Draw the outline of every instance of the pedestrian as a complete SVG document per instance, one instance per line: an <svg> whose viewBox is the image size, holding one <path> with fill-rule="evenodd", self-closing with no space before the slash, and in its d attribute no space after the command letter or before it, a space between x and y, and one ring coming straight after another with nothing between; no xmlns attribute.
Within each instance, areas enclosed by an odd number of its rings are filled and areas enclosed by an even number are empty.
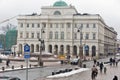
<svg viewBox="0 0 120 80"><path fill-rule="evenodd" d="M9 67L10 60L8 58L6 61L6 66Z"/></svg>
<svg viewBox="0 0 120 80"><path fill-rule="evenodd" d="M92 70L91 76L92 80L95 80L96 76L97 78L98 70L95 66L96 65L93 65Z"/></svg>
<svg viewBox="0 0 120 80"><path fill-rule="evenodd" d="M95 59L93 60L95 65L96 65L97 60Z"/></svg>
<svg viewBox="0 0 120 80"><path fill-rule="evenodd" d="M100 69L101 74L104 66L102 61L99 66L100 68Z"/></svg>
<svg viewBox="0 0 120 80"><path fill-rule="evenodd" d="M110 60L110 66L112 66L113 59L111 57Z"/></svg>
<svg viewBox="0 0 120 80"><path fill-rule="evenodd" d="M113 66L115 66L115 57L113 60Z"/></svg>
<svg viewBox="0 0 120 80"><path fill-rule="evenodd" d="M107 69L108 68L104 67L104 74L106 74Z"/></svg>
<svg viewBox="0 0 120 80"><path fill-rule="evenodd" d="M115 75L113 79L114 80L118 80L118 77Z"/></svg>
<svg viewBox="0 0 120 80"><path fill-rule="evenodd" d="M118 64L118 60L119 59L115 58L115 63L117 67Z"/></svg>

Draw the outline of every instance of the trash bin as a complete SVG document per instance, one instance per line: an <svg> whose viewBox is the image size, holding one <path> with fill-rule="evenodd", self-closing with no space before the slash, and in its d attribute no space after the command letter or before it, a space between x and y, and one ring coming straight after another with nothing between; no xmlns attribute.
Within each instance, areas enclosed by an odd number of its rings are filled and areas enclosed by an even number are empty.
<svg viewBox="0 0 120 80"><path fill-rule="evenodd" d="M83 68L86 68L86 64L83 64Z"/></svg>
<svg viewBox="0 0 120 80"><path fill-rule="evenodd" d="M2 59L0 57L0 63L2 63Z"/></svg>

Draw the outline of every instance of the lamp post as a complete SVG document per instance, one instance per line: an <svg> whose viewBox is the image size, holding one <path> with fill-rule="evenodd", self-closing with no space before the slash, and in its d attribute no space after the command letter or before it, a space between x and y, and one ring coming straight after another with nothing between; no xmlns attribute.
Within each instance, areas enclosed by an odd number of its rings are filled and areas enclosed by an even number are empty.
<svg viewBox="0 0 120 80"><path fill-rule="evenodd" d="M39 39L40 43L40 54L38 58L39 62L38 60L38 65L41 66L43 66L42 55L42 50L44 50L44 40Z"/></svg>
<svg viewBox="0 0 120 80"><path fill-rule="evenodd" d="M44 41L42 38L42 33L45 33L42 27L41 32L41 38L38 39L38 40L40 43L40 53L38 57L38 64L39 66L43 66L42 56L42 52L45 48Z"/></svg>
<svg viewBox="0 0 120 80"><path fill-rule="evenodd" d="M15 53L16 46L14 46L14 56L16 56L16 51Z"/></svg>
<svg viewBox="0 0 120 80"><path fill-rule="evenodd" d="M83 57L83 53L82 40L82 26L81 25L78 29L78 32L80 32L80 45L79 50L80 48L79 56L80 58L79 59L78 66L81 67L82 67L82 62L81 58Z"/></svg>

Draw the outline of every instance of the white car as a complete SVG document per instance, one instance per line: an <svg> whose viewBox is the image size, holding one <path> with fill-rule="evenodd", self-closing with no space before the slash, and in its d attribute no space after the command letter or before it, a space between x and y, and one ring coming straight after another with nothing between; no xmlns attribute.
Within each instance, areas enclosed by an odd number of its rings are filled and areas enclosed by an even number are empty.
<svg viewBox="0 0 120 80"><path fill-rule="evenodd" d="M70 62L71 65L77 65L79 60L79 58L73 58L75 59L71 59Z"/></svg>
<svg viewBox="0 0 120 80"><path fill-rule="evenodd" d="M120 53L117 53L115 56L115 58L119 59L117 60L120 61Z"/></svg>

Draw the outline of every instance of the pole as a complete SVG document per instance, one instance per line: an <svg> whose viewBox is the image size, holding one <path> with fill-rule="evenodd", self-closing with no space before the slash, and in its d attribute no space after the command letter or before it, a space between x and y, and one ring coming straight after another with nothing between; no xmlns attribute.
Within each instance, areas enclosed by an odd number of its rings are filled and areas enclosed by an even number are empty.
<svg viewBox="0 0 120 80"><path fill-rule="evenodd" d="M26 80L28 80L28 59L26 59Z"/></svg>
<svg viewBox="0 0 120 80"><path fill-rule="evenodd" d="M78 31L79 33L80 31L80 48L79 59L78 66L81 67L82 67L82 59L81 59L83 55L83 52L82 47L83 49L82 44L82 27L80 27Z"/></svg>

